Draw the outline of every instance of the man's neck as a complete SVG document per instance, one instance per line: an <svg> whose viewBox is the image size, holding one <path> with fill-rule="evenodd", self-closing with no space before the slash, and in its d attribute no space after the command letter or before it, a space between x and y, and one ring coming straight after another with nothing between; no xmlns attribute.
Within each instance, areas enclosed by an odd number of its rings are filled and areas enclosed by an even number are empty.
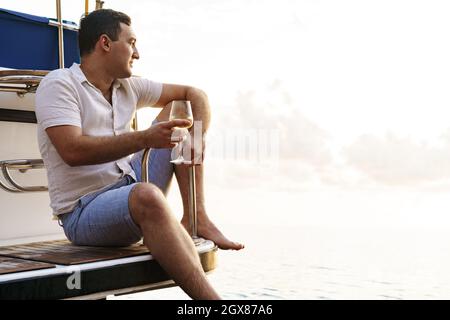
<svg viewBox="0 0 450 320"><path fill-rule="evenodd" d="M106 98L110 96L112 85L115 79L109 75L105 69L101 67L101 63L97 63L95 64L89 60L83 60L80 65L80 68L90 83L100 90L105 97Z"/></svg>

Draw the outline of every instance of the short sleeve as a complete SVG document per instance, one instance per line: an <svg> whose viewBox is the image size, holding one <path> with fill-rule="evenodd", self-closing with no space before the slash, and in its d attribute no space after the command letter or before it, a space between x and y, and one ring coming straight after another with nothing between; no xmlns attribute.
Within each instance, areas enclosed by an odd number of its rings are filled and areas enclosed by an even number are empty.
<svg viewBox="0 0 450 320"><path fill-rule="evenodd" d="M81 128L81 118L79 105L76 92L69 82L56 78L44 78L41 82L36 93L36 107L35 111L37 120L43 130L53 126L64 125L73 125Z"/></svg>
<svg viewBox="0 0 450 320"><path fill-rule="evenodd" d="M130 80L130 85L136 97L136 101L137 101L136 105L138 109L142 107L155 105L158 101L161 95L163 86L162 83L149 80L144 78L133 76Z"/></svg>

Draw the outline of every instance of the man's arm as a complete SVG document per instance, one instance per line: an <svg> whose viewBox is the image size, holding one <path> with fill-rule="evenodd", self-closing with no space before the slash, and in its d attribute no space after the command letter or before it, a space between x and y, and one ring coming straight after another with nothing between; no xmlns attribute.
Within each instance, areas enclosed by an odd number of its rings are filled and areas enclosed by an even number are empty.
<svg viewBox="0 0 450 320"><path fill-rule="evenodd" d="M171 139L173 127L186 125L187 120L172 120L158 123L143 131L132 132L116 136L108 136L96 137L83 135L81 128L75 126L65 125L46 128L46 132L62 159L70 166L93 165L113 161L134 153L148 147L155 148L173 148L176 144Z"/></svg>
<svg viewBox="0 0 450 320"><path fill-rule="evenodd" d="M171 84L163 84L163 87L161 95L158 101L155 106L160 107L164 107L170 102L174 100L190 100L194 118L194 120L203 121L202 125L203 133L207 130L209 126L211 116L209 103L208 98L205 92L197 88L187 86ZM170 112L170 108L167 108L167 113ZM166 116L168 119L168 114Z"/></svg>
<svg viewBox="0 0 450 320"><path fill-rule="evenodd" d="M171 142L172 128L176 126L184 126L178 121L188 121L186 120L174 120L172 121L161 121L146 130L128 133L116 136L108 136L96 137L83 135L80 127L67 125L57 126L47 128L46 132L62 159L70 166L92 165L114 161L148 147L155 148L171 148L175 146L175 143ZM160 97L155 106L160 107L166 106L170 101L177 100L190 100L193 110L194 120L203 120L203 132L209 127L210 114L208 98L204 92L198 89L188 86L168 84L163 84L163 89ZM170 112L170 108L166 108L167 112Z"/></svg>

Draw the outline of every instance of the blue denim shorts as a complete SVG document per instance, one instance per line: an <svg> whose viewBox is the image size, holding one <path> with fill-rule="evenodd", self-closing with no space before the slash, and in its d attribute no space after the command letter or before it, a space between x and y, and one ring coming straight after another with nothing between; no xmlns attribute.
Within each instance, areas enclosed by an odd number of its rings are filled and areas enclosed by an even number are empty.
<svg viewBox="0 0 450 320"><path fill-rule="evenodd" d="M127 246L136 243L142 239L142 234L138 225L133 221L129 209L129 196L131 191L137 184L135 180L129 175L125 175L122 179L113 185L94 193L86 195L79 199L77 205L73 211L59 216L67 238L75 245L98 246ZM166 194L170 186L174 170L173 164L170 161L172 149L152 149L150 153L149 162L149 181L157 186ZM141 165L142 151L133 156L131 164L139 183L141 172Z"/></svg>

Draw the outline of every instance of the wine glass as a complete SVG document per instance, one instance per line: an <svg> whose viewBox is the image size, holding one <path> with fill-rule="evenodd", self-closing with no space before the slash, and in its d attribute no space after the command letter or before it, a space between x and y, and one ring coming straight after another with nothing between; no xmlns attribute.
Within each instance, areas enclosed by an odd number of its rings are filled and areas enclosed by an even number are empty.
<svg viewBox="0 0 450 320"><path fill-rule="evenodd" d="M175 127L175 129L181 130L185 130L191 127L193 123L193 116L190 101L176 100L171 102L171 109L170 113L169 120L182 119L189 120L190 124L186 126L182 127ZM171 163L178 164L187 163L182 154L184 137L182 141L179 142L179 151L180 149L179 156L175 159L170 161Z"/></svg>

